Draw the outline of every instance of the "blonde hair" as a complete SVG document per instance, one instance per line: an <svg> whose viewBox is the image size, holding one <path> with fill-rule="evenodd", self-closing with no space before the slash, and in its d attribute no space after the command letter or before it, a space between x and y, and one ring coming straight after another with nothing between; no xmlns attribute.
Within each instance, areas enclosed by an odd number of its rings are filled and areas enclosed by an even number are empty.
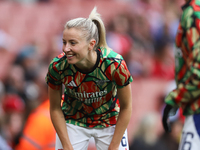
<svg viewBox="0 0 200 150"><path fill-rule="evenodd" d="M73 19L67 22L64 27L65 29L68 28L68 29L72 28L76 28L81 30L81 32L82 30L87 41L91 41L89 40L94 39L96 40L95 48L98 47L103 47L108 48L106 40L106 32L104 24L101 18L99 13L97 13L97 9L95 6L94 8L91 12L89 16L89 18L79 18Z"/></svg>

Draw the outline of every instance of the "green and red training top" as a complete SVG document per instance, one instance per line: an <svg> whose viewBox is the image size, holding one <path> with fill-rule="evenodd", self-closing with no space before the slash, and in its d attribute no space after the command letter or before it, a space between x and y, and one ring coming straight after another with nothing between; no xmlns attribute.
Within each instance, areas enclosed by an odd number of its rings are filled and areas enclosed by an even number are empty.
<svg viewBox="0 0 200 150"><path fill-rule="evenodd" d="M128 69L126 64L122 56L109 49L103 48L99 48L96 50L98 58L95 65L91 72L84 72L82 71L74 65L68 64L66 55L63 53L53 59L49 66L49 69L46 77L46 81L49 86L54 89L59 89L61 84L65 85L64 97L64 101L62 106L62 110L65 117L66 123L68 123L84 127L100 128L115 125L117 120L120 109L119 102L117 96L117 88L122 88L127 85L133 80Z"/></svg>
<svg viewBox="0 0 200 150"><path fill-rule="evenodd" d="M200 0L191 0L188 2L182 7L183 11L176 38L176 44L177 48L176 53L176 59L175 63L176 67L176 78L177 88L171 92L167 96L165 99L166 103L175 107L182 107L183 109L183 115L189 115L197 113L200 113Z"/></svg>

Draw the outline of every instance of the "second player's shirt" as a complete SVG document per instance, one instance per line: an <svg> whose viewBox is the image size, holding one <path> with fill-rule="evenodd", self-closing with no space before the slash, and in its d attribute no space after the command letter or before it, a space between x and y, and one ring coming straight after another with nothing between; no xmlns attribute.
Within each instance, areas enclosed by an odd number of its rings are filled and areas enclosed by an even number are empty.
<svg viewBox="0 0 200 150"><path fill-rule="evenodd" d="M177 88L171 92L169 94L165 99L165 102L170 105L175 106L182 107L183 109L183 113L184 115L188 115L196 113L200 113L200 0L190 0L181 8L183 8L183 12L179 26L176 38L176 44L179 49L177 49L176 54L176 76Z"/></svg>
<svg viewBox="0 0 200 150"><path fill-rule="evenodd" d="M120 55L109 49L103 48L97 48L97 60L95 65L92 71L88 72L84 72L80 70L75 65L67 64L67 59L64 53L60 54L58 57L54 58L49 67L48 73L46 77L46 81L51 88L55 89L59 89L61 84L65 84L64 101L62 107L66 122L72 124L84 127L93 127L98 128L111 126L116 124L117 119L120 108L117 96L117 88L121 88L129 84L133 80L127 68L126 64L121 55Z"/></svg>

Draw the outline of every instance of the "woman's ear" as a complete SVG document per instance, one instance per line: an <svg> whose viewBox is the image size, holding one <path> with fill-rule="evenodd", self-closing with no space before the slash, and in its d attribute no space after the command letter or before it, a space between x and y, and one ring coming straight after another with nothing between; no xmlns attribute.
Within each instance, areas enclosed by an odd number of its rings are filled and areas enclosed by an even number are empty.
<svg viewBox="0 0 200 150"><path fill-rule="evenodd" d="M96 40L95 39L91 39L89 45L88 49L90 50L94 50L93 49L96 43Z"/></svg>

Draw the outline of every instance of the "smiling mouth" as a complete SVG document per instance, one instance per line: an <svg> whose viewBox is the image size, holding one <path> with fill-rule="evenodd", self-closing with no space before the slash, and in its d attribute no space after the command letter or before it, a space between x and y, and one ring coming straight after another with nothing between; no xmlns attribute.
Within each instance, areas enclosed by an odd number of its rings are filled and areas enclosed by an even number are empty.
<svg viewBox="0 0 200 150"><path fill-rule="evenodd" d="M68 59L69 58L70 58L74 56L75 55L66 55Z"/></svg>

